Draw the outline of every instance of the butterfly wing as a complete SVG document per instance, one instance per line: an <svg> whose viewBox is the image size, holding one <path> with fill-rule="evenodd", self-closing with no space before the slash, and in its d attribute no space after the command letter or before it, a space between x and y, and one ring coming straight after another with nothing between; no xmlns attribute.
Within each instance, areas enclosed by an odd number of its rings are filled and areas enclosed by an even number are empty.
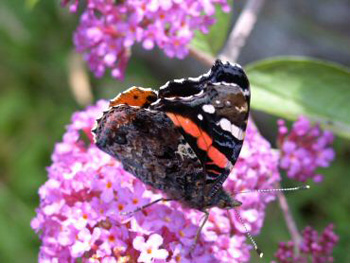
<svg viewBox="0 0 350 263"><path fill-rule="evenodd" d="M243 143L248 118L250 97L249 84L246 76L243 71L239 66L217 61L210 71L196 79L190 78L167 83L159 92L157 101L150 106L151 109L159 110L165 112L177 127L198 157L201 161L207 173L206 183L213 185L210 195L214 195L218 189L226 179L237 159ZM182 82L185 86L180 86Z"/></svg>
<svg viewBox="0 0 350 263"><path fill-rule="evenodd" d="M145 108L147 107L157 99L157 93L150 89L139 87L134 86L119 94L113 99L110 102L109 107L115 107L121 105L126 105L140 107Z"/></svg>

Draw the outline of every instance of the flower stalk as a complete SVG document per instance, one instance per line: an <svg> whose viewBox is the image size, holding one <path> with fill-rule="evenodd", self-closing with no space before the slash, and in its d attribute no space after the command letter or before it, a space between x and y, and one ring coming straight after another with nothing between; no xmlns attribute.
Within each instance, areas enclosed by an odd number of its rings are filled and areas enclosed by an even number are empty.
<svg viewBox="0 0 350 263"><path fill-rule="evenodd" d="M232 62L236 62L241 52L242 47L245 45L247 39L250 35L254 27L264 3L264 0L248 0L241 13L237 20L237 21L233 29L229 35L227 42L223 51L220 55L219 58L223 60L228 60Z"/></svg>
<svg viewBox="0 0 350 263"><path fill-rule="evenodd" d="M300 248L299 250L300 244L302 239L297 227L297 226L293 217L286 198L283 192L279 191L277 194L278 200L288 229L294 244L294 253L297 255L301 254L300 253ZM275 183L276 188L281 188L280 183Z"/></svg>

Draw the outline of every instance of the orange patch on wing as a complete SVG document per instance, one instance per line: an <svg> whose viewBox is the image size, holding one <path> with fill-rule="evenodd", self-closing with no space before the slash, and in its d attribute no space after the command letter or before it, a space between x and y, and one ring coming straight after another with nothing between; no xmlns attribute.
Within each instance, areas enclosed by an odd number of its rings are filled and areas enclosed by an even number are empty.
<svg viewBox="0 0 350 263"><path fill-rule="evenodd" d="M179 121L181 126L184 130L187 133L196 138L200 137L201 136L201 132L199 127L192 121L188 118L182 117L183 116L179 116L177 117Z"/></svg>
<svg viewBox="0 0 350 263"><path fill-rule="evenodd" d="M166 115L171 119L175 126L180 126L180 123L177 117L178 116L174 114L169 112L166 112Z"/></svg>
<svg viewBox="0 0 350 263"><path fill-rule="evenodd" d="M208 155L211 160L219 167L221 168L225 168L227 165L228 160L227 160L226 156L222 153L216 148L213 146L211 146L208 151Z"/></svg>
<svg viewBox="0 0 350 263"><path fill-rule="evenodd" d="M206 132L202 131L202 132L201 136L197 139L197 144L199 148L205 151L207 151L211 145L212 144L212 140Z"/></svg>
<svg viewBox="0 0 350 263"><path fill-rule="evenodd" d="M143 89L135 86L120 94L112 100L110 102L109 106L111 107L116 106L122 104L124 104L132 106L137 106L141 107L151 103L155 101L157 98L157 96L155 92L151 90L149 90Z"/></svg>
<svg viewBox="0 0 350 263"><path fill-rule="evenodd" d="M190 119L174 113L166 112L167 115L177 127L182 127L185 132L190 135L197 139L197 144L199 148L205 151L207 151L210 147L211 146L213 141L212 140L206 132L201 129L191 120Z"/></svg>
<svg viewBox="0 0 350 263"><path fill-rule="evenodd" d="M185 132L196 138L200 137L202 135L203 131L192 121L188 118L184 117L180 115L168 112L167 111L167 115L172 121L176 126L178 126L182 127Z"/></svg>

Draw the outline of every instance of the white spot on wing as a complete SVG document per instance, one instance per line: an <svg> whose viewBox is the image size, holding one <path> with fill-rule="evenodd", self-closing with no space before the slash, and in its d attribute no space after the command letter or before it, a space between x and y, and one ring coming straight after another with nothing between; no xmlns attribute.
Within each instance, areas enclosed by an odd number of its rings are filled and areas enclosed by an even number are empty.
<svg viewBox="0 0 350 263"><path fill-rule="evenodd" d="M209 104L206 104L202 106L203 111L207 113L211 114L215 113L215 108L214 106Z"/></svg>
<svg viewBox="0 0 350 263"><path fill-rule="evenodd" d="M231 134L239 140L243 140L245 136L244 132L240 128L233 124L231 126Z"/></svg>
<svg viewBox="0 0 350 263"><path fill-rule="evenodd" d="M239 140L243 140L245 136L245 135L242 129L231 123L228 119L224 118L223 118L216 124L220 126L222 130L229 132L236 138Z"/></svg>
<svg viewBox="0 0 350 263"><path fill-rule="evenodd" d="M244 91L243 89L243 95L245 96L249 96L250 94L250 93L249 89L245 89Z"/></svg>
<svg viewBox="0 0 350 263"><path fill-rule="evenodd" d="M181 79L177 79L173 80L173 82L178 83L182 83L186 80L183 78Z"/></svg>
<svg viewBox="0 0 350 263"><path fill-rule="evenodd" d="M224 118L222 118L219 123L221 128L226 131L230 132L231 134L231 123L228 119Z"/></svg>
<svg viewBox="0 0 350 263"><path fill-rule="evenodd" d="M246 112L247 110L247 104L242 105L241 107L235 106L235 108L238 112L242 113L240 112Z"/></svg>
<svg viewBox="0 0 350 263"><path fill-rule="evenodd" d="M203 120L203 115L202 114L198 114L197 117L199 120Z"/></svg>

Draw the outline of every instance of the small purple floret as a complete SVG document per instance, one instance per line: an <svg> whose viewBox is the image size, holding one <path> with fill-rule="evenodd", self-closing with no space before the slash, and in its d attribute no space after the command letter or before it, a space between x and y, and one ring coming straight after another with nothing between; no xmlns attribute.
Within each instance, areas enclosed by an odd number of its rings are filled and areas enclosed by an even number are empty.
<svg viewBox="0 0 350 263"><path fill-rule="evenodd" d="M317 184L323 180L323 176L315 172L318 167L328 167L335 157L335 152L331 147L334 138L332 133L328 131L322 131L318 125L313 126L307 118L301 116L293 125L292 129L289 133L284 121L279 119L278 123L279 129L278 144L281 151L280 167L287 171L287 176L298 181L304 182L308 179L313 179Z"/></svg>
<svg viewBox="0 0 350 263"><path fill-rule="evenodd" d="M219 5L224 12L229 12L230 8L226 0L202 0L198 1L190 0L150 0L127 0L123 1L101 0L89 0L80 18L80 23L74 35L74 42L77 50L83 54L91 69L97 77L102 77L108 68L111 72L112 76L118 79L123 79L126 68L131 52L131 47L136 43L141 43L143 48L148 50L152 49L156 46L163 50L167 56L172 57L183 58L189 53L188 46L194 36L195 29L207 34L211 25L215 23L215 5ZM71 12L77 12L79 5L79 0L62 0L62 5L69 5Z"/></svg>
<svg viewBox="0 0 350 263"><path fill-rule="evenodd" d="M312 227L306 227L303 232L303 239L299 247L300 251L300 255L296 255L294 251L294 243L290 241L288 242L280 242L278 250L275 255L278 263L306 263L310 262L317 263L330 263L334 262L332 255L333 249L337 243L339 239L337 235L333 232L334 227L332 223L325 228L325 229L320 236Z"/></svg>

